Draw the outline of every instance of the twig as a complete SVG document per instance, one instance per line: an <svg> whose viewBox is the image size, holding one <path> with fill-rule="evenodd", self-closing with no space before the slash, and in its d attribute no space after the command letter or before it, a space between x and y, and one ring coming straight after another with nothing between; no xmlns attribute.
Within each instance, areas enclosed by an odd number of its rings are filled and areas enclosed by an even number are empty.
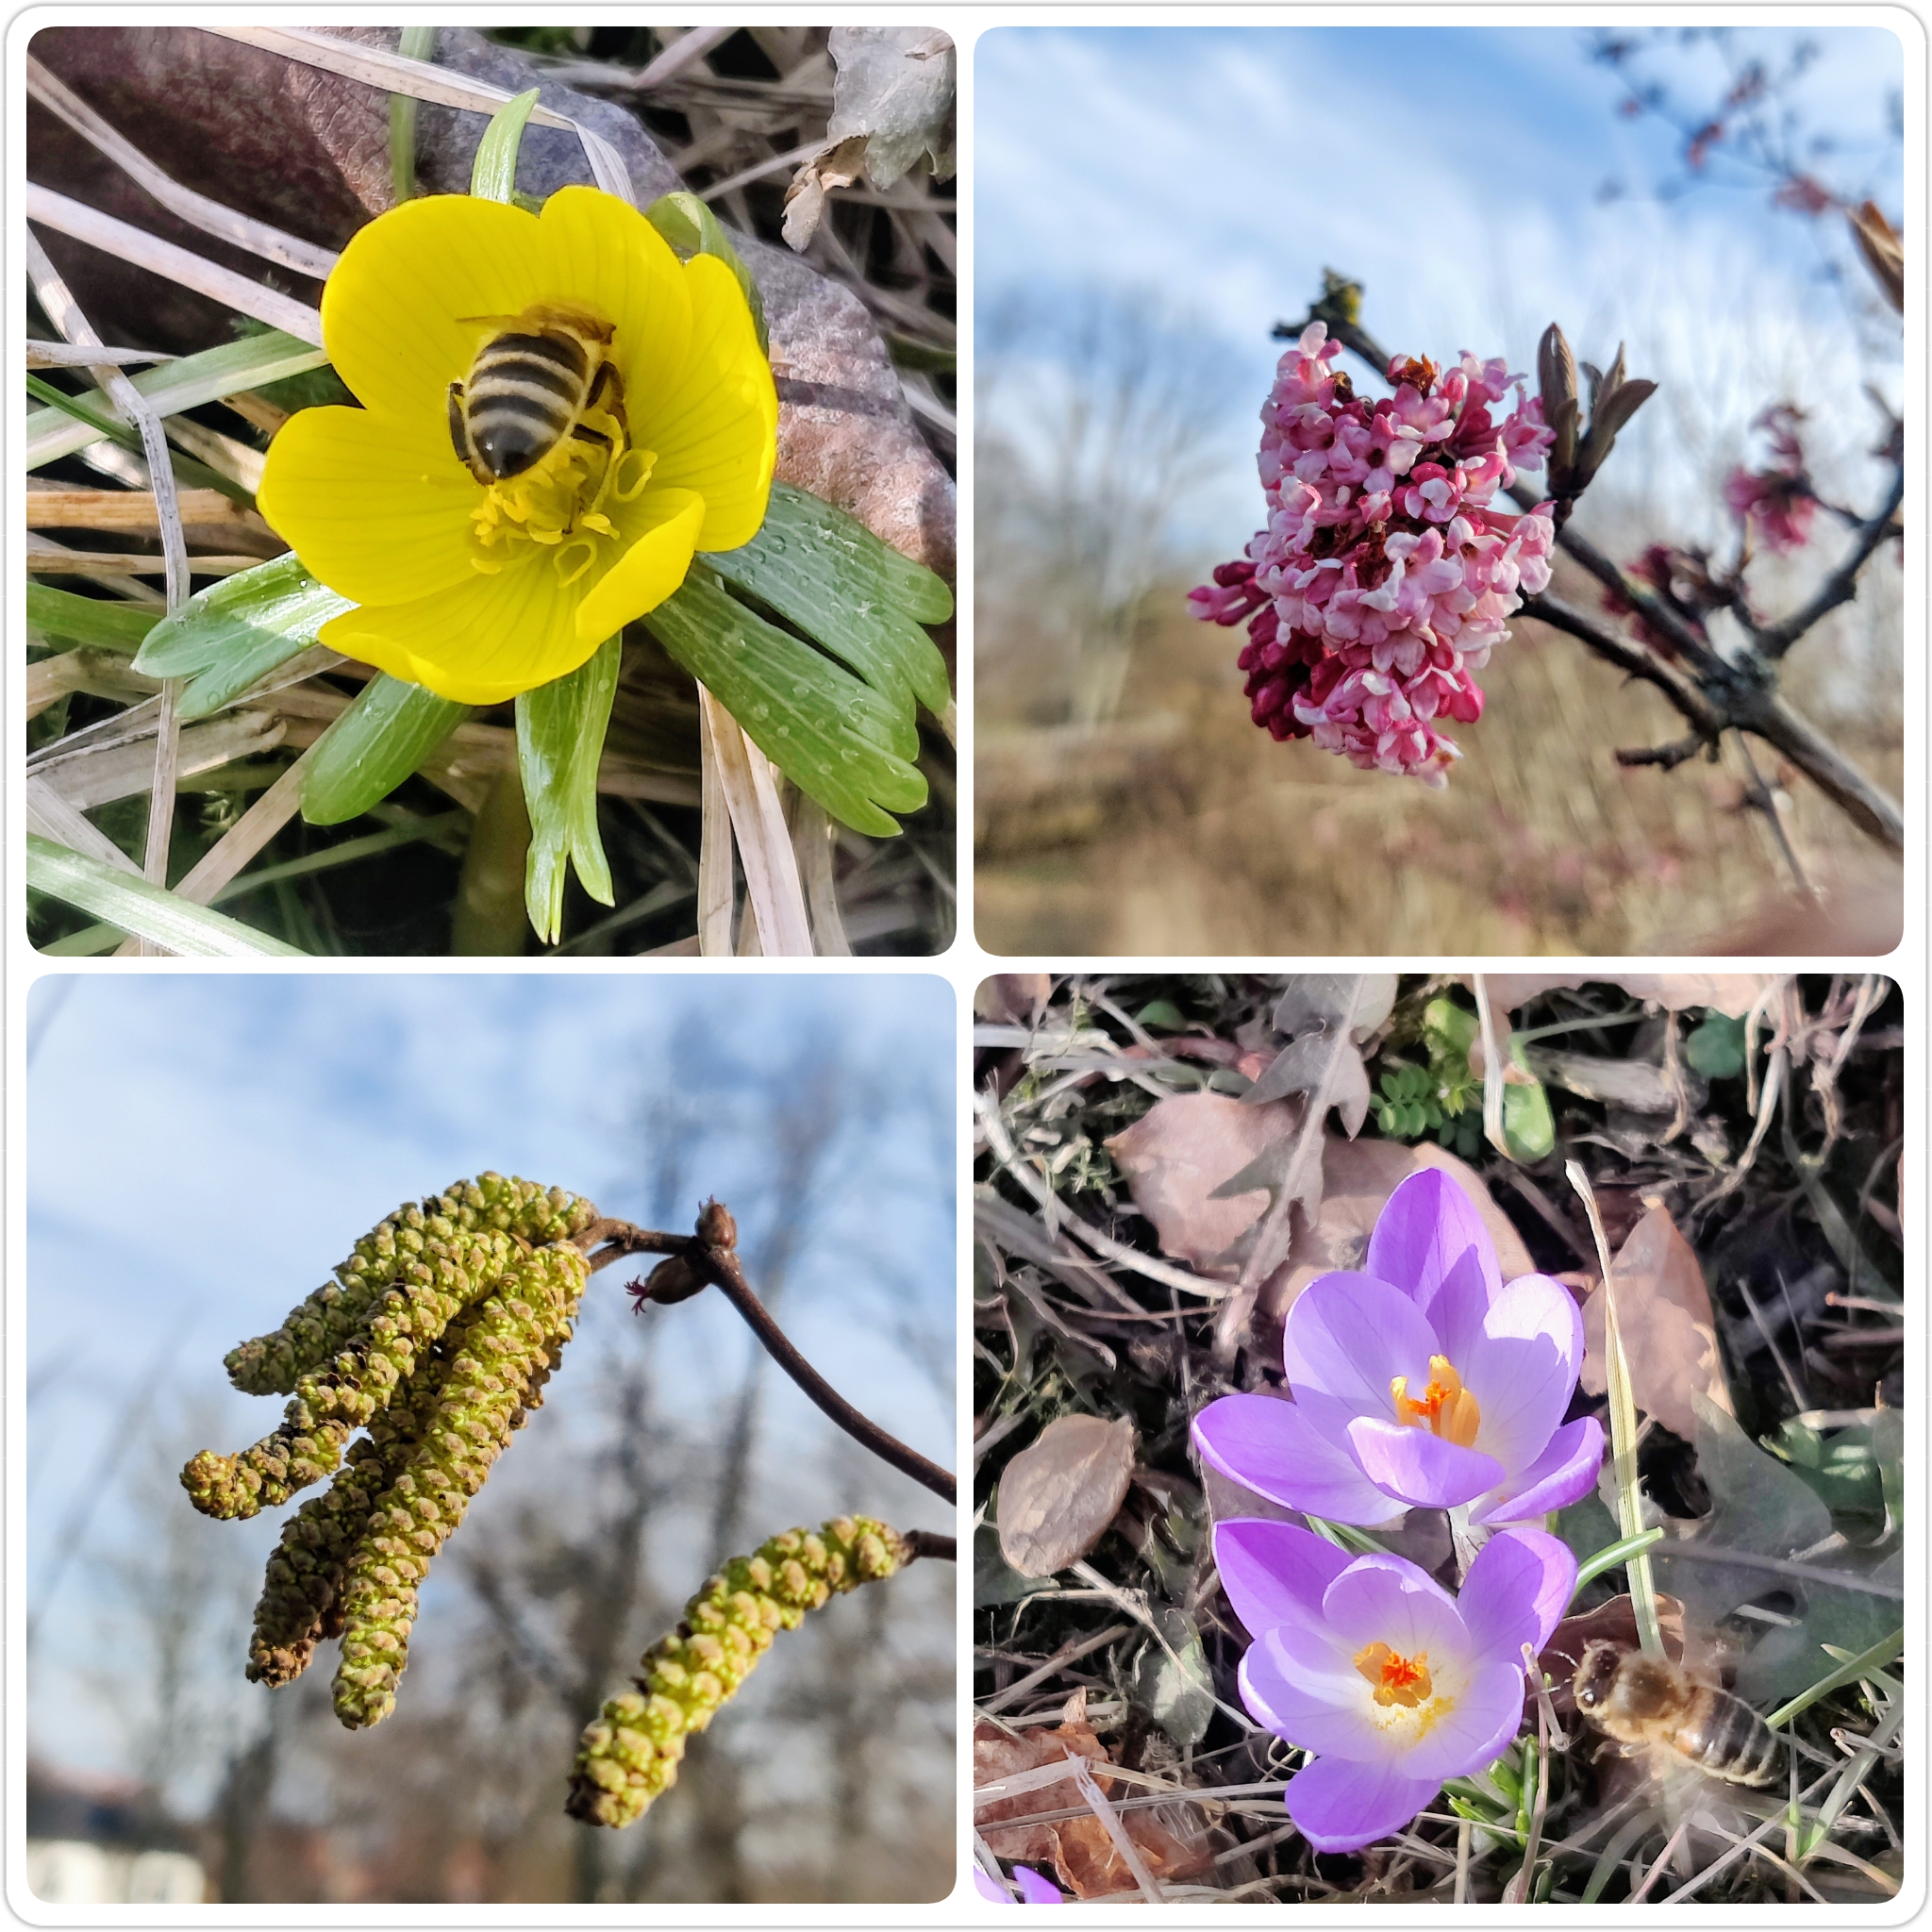
<svg viewBox="0 0 1932 1932"><path fill-rule="evenodd" d="M839 1395L791 1343L749 1286L735 1252L736 1224L728 1209L714 1200L701 1212L695 1236L641 1228L617 1218L602 1218L575 1236L575 1244L587 1253L593 1273L632 1253L658 1253L672 1257L648 1279L629 1285L640 1311L646 1301L666 1305L688 1298L708 1283L721 1288L769 1354L825 1415L867 1449L949 1503L958 1502L954 1476L885 1431ZM939 1545L952 1541L917 1532L929 1542L924 1554L941 1555Z"/></svg>
<svg viewBox="0 0 1932 1932"><path fill-rule="evenodd" d="M1882 509L1859 526L1851 550L1805 606L1774 625L1760 628L1746 624L1758 655L1774 662L1830 610L1856 598L1857 575L1880 543L1900 531L1894 521L1904 499L1904 472L1898 468Z"/></svg>
<svg viewBox="0 0 1932 1932"><path fill-rule="evenodd" d="M1750 750L1748 739L1742 731L1738 731L1737 742L1747 774L1747 801L1765 820L1795 882L1807 897L1816 901L1819 895L1808 877L1785 828L1774 794L1760 774Z"/></svg>

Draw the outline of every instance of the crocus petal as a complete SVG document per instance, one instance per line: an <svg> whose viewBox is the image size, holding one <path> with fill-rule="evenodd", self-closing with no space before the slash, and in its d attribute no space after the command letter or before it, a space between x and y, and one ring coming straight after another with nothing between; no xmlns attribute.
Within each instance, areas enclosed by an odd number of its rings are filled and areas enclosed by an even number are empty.
<svg viewBox="0 0 1932 1932"><path fill-rule="evenodd" d="M1392 1417L1391 1384L1396 1376L1407 1376L1415 1389L1426 1384L1430 1357L1440 1349L1436 1332L1407 1296L1386 1281L1364 1274L1339 1271L1316 1277L1290 1309L1284 1330L1284 1362L1291 1388L1331 1397L1357 1414Z"/></svg>
<svg viewBox="0 0 1932 1932"><path fill-rule="evenodd" d="M657 455L655 484L695 491L704 497L707 512L699 547L710 552L737 548L756 534L765 516L775 458L776 397L770 363L759 350L748 308L732 271L715 258L699 256L685 267L693 309L691 346L684 366L650 411L646 440Z"/></svg>
<svg viewBox="0 0 1932 1932"><path fill-rule="evenodd" d="M1563 1285L1543 1274L1528 1274L1510 1282L1491 1304L1479 1335L1450 1357L1482 1408L1476 1443L1512 1471L1524 1468L1541 1455L1560 1422L1574 1391L1583 1357L1582 1320L1574 1300Z"/></svg>
<svg viewBox="0 0 1932 1932"><path fill-rule="evenodd" d="M1368 1682L1354 1666L1350 1650L1339 1647L1328 1626L1319 1623L1276 1625L1258 1636L1244 1655L1238 1671L1238 1682L1245 1707L1257 1722L1286 1740L1318 1753L1334 1752L1356 1758L1379 1759L1400 1755L1396 1732L1379 1723Z"/></svg>
<svg viewBox="0 0 1932 1932"><path fill-rule="evenodd" d="M1404 1770L1415 1776L1439 1779L1477 1771L1493 1761L1521 1725L1524 1705L1524 1677L1520 1659L1486 1658L1477 1663L1423 1736L1405 1753L1401 1760Z"/></svg>
<svg viewBox="0 0 1932 1932"><path fill-rule="evenodd" d="M1350 1565L1350 1556L1323 1538L1296 1525L1260 1519L1226 1519L1212 1527L1213 1550L1221 1583L1238 1618L1252 1635L1280 1624L1311 1621L1320 1617L1323 1597L1329 1585Z"/></svg>
<svg viewBox="0 0 1932 1932"><path fill-rule="evenodd" d="M1407 1289L1421 1310L1427 1314L1444 1282L1455 1276L1469 1275L1473 1284L1493 1295L1502 1286L1492 1242L1473 1203L1457 1183L1439 1169L1424 1169L1407 1177L1389 1197L1372 1233L1364 1263L1367 1274Z"/></svg>
<svg viewBox="0 0 1932 1932"><path fill-rule="evenodd" d="M575 637L589 653L628 623L657 608L682 584L694 553L706 508L703 499L688 490L651 489L642 493L641 526L630 546L583 598L575 614Z"/></svg>
<svg viewBox="0 0 1932 1932"><path fill-rule="evenodd" d="M1524 1641L1540 1652L1561 1618L1574 1591L1578 1566L1574 1556L1560 1540L1539 1530L1509 1530L1491 1537L1475 1557L1464 1579L1457 1603L1473 1644L1486 1653L1520 1659L1520 1647Z"/></svg>
<svg viewBox="0 0 1932 1932"><path fill-rule="evenodd" d="M1453 1596L1415 1565L1395 1557L1365 1556L1355 1558L1324 1593L1321 1615L1333 1630L1336 1641L1351 1653L1363 1643L1381 1640L1405 1657L1424 1653L1457 1668L1471 1647Z"/></svg>
<svg viewBox="0 0 1932 1932"><path fill-rule="evenodd" d="M342 596L358 603L404 603L447 591L473 577L470 512L480 496L476 484L455 454L445 426L427 438L403 419L338 406L301 409L275 434L256 501L262 515L293 547L306 570Z"/></svg>
<svg viewBox="0 0 1932 1932"><path fill-rule="evenodd" d="M1366 1475L1384 1492L1411 1506L1446 1508L1468 1503L1499 1485L1507 1474L1503 1464L1489 1455L1458 1445L1420 1427L1403 1425L1372 1417L1358 1417L1347 1426L1348 1441Z"/></svg>
<svg viewBox="0 0 1932 1932"><path fill-rule="evenodd" d="M639 210L612 195L591 188L574 185L559 190L545 202L540 219L540 273L548 299L580 307L613 327L609 353L625 383L626 417L634 442L650 448L653 413L670 377L685 365L691 339L691 299L685 268L659 233Z"/></svg>
<svg viewBox="0 0 1932 1932"><path fill-rule="evenodd" d="M494 704L576 669L597 647L577 643L575 590L562 587L547 558L539 557L494 575L476 575L444 593L405 604L363 607L330 621L318 635L323 643L460 704Z"/></svg>
<svg viewBox="0 0 1932 1932"><path fill-rule="evenodd" d="M538 218L511 205L463 195L435 195L404 202L351 237L325 286L321 306L325 341L337 373L365 408L424 425L445 419L447 385L464 376L491 317L516 315L543 296Z"/></svg>
<svg viewBox="0 0 1932 1932"><path fill-rule="evenodd" d="M1060 1905L1065 1903L1065 1895L1055 1886L1036 1871L1026 1865L1015 1865L1011 1874L1020 1892L1023 1903L1036 1905L1047 1904Z"/></svg>
<svg viewBox="0 0 1932 1932"><path fill-rule="evenodd" d="M1411 1777L1391 1765L1352 1762L1336 1757L1323 1757L1305 1766L1289 1783L1284 1793L1286 1808L1305 1839L1318 1851L1349 1853L1400 1829L1428 1804L1441 1789L1441 1781Z"/></svg>
<svg viewBox="0 0 1932 1932"><path fill-rule="evenodd" d="M1008 1904L1014 1903L1011 1895L1004 1887L997 1884L982 1870L975 1865L973 1872L975 1890L981 1896L992 1901Z"/></svg>
<svg viewBox="0 0 1932 1932"><path fill-rule="evenodd" d="M1534 1522L1584 1497L1594 1486L1606 1452L1602 1427L1596 1417L1585 1417L1557 1430L1543 1452L1529 1467L1514 1474L1498 1496L1472 1511L1472 1522L1489 1524Z"/></svg>
<svg viewBox="0 0 1932 1932"><path fill-rule="evenodd" d="M1195 1418L1192 1436L1204 1460L1228 1477L1272 1501L1335 1521L1369 1527L1395 1520L1407 1507L1386 1496L1366 1478L1345 1446L1340 1431L1321 1430L1299 1405L1247 1392L1219 1397Z"/></svg>

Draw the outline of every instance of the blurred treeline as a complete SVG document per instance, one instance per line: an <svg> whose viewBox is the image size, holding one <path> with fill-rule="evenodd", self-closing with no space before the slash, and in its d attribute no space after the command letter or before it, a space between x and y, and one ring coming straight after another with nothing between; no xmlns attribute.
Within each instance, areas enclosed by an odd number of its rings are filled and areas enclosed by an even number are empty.
<svg viewBox="0 0 1932 1932"><path fill-rule="evenodd" d="M236 1446L271 1427L277 1410L225 1394L218 1361L170 1357L122 1382L111 1336L43 1364L29 1390L29 1496L58 1457L92 1464L31 1580L29 1671L39 1675L28 1749L43 1791L74 1780L116 1794L139 1841L192 1851L221 1903L922 1901L942 1896L954 1883L955 1681L953 1566L933 1561L832 1603L776 1643L709 1732L694 1740L676 1787L622 1834L574 1824L561 1808L575 1736L718 1562L792 1524L858 1508L904 1527L952 1528L945 1507L832 1430L772 1365L717 1296L631 1317L622 1264L594 1277L564 1365L432 1570L394 1716L370 1732L344 1732L330 1712L331 1643L295 1686L274 1693L243 1682L249 1616L282 1511L244 1524L208 1523L190 1508L175 1473L198 1446ZM751 1063L696 1030L670 1039L606 1177L605 1206L656 1226L687 1226L701 1197L728 1188L749 1278L819 1368L865 1407L927 1416L920 1445L949 1462L954 1413L953 1113L945 1069L908 1066L852 1025L820 1028L777 1064ZM98 1446L34 1429L35 1396L58 1384L95 1386L119 1410L119 1434ZM265 1289L259 1327L270 1327L330 1257L291 1255L287 1281ZM882 1236L876 1203L896 1193L924 1203L911 1247Z"/></svg>

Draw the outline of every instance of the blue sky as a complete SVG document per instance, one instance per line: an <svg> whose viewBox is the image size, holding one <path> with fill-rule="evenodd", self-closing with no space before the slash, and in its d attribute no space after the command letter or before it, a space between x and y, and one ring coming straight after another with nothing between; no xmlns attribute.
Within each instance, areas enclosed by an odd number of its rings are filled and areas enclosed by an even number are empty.
<svg viewBox="0 0 1932 1932"><path fill-rule="evenodd" d="M1225 425L1230 481L1194 506L1194 522L1243 541L1260 506L1252 470L1255 416L1279 351L1269 326L1304 313L1329 265L1365 283L1365 322L1389 349L1451 358L1462 347L1529 369L1542 326L1559 319L1579 357L1606 364L1625 338L1633 372L1661 377L1675 392L1652 403L1619 461L1631 490L1684 491L1690 474L1735 458L1752 415L1781 393L1827 408L1864 375L1810 225L1769 208L1766 185L1710 186L1669 203L1650 192L1674 171L1676 137L1657 118L1619 118L1624 83L1586 57L1581 29L1099 27L999 28L980 38L975 54L975 257L980 311L1010 291L1081 287L1153 292L1233 360L1233 381L1202 400ZM1807 29L1822 52L1794 97L1808 126L1841 138L1840 151L1812 163L1824 180L1900 212L1900 161L1887 133L1887 100L1903 83L1899 39L1879 28ZM1720 93L1708 50L1667 45L1646 57L1647 69L1690 106ZM1793 34L1755 38L1774 65ZM1873 441L1870 418L1857 414L1848 446ZM1607 203L1597 192L1610 176L1627 192Z"/></svg>
<svg viewBox="0 0 1932 1932"><path fill-rule="evenodd" d="M239 1448L273 1428L281 1406L229 1391L220 1358L238 1341L274 1327L367 1227L400 1203L491 1166L588 1193L606 1211L654 1225L689 1225L703 1196L715 1191L738 1210L749 1264L769 1235L774 1110L801 1077L824 1077L827 1053L846 1079L806 1237L784 1291L783 1320L806 1354L883 1424L948 1467L955 1457L950 1367L941 1395L894 1340L899 1322L950 1340L956 1321L954 993L933 975L630 974L564 975L97 975L42 978L30 994L26 1163L27 1573L31 1598L101 1445L130 1418L157 1361L168 1361L166 1420L212 1424L221 1448ZM137 1531L128 1515L136 1448L63 1581L42 1641L34 1708L68 1763L99 1757L109 1740L71 1722L75 1649L118 1614L101 1563ZM834 1438L816 1411L774 1374L765 1394L767 1455L747 1516L769 1529L856 1502L825 1493ZM752 1343L727 1305L707 1296L652 1315L679 1344L662 1399L688 1419L708 1419L737 1386ZM588 1400L599 1355L635 1341L620 1268L595 1277L579 1336L531 1433L570 1429L573 1371ZM910 1523L944 1521L904 1479L887 1471L874 1493ZM276 1524L216 1525L236 1548L272 1543ZM666 1145L684 1158L673 1203L657 1198ZM683 1118L652 1120L650 1108L675 1093Z"/></svg>

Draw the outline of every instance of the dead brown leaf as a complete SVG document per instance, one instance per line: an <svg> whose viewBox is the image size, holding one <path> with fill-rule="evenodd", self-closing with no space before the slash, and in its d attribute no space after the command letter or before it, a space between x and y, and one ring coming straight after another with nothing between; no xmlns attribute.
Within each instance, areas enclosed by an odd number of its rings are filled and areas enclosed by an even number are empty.
<svg viewBox="0 0 1932 1932"><path fill-rule="evenodd" d="M1052 1575L1086 1556L1113 1521L1127 1492L1134 1458L1134 1431L1130 1421L1070 1414L1051 1423L1033 1444L1011 1458L998 1483L998 1524L1001 1551L1011 1567L1029 1577Z"/></svg>
<svg viewBox="0 0 1932 1932"><path fill-rule="evenodd" d="M1012 1797L996 1797L975 1805L975 1823L989 1848L996 1857L1031 1865L1051 1864L1061 1885L1082 1899L1133 1889L1136 1882L1101 1819L1092 1815L1028 1825L1006 1823L1079 1803L1074 1784L1070 1779ZM974 1726L974 1747L975 1789L1073 1757L1087 1758L1101 1792L1110 1796L1120 1781L1106 1776L1109 1755L1085 1719L1071 1716L1058 1726L1012 1736L987 1721ZM1156 1880L1182 1880L1208 1869L1215 1857L1212 1842L1193 1807L1180 1802L1158 1813L1142 1807L1117 1813L1120 1823Z"/></svg>
<svg viewBox="0 0 1932 1932"><path fill-rule="evenodd" d="M1708 1008L1737 1019L1744 1016L1774 975L1759 974L1629 974L1594 970L1587 973L1497 974L1485 975L1491 998L1498 1008L1513 1012L1540 994L1553 990L1580 988L1591 982L1617 985L1633 999L1655 1003L1674 1011Z"/></svg>
<svg viewBox="0 0 1932 1932"><path fill-rule="evenodd" d="M1267 1208L1265 1188L1217 1200L1212 1192L1294 1128L1300 1108L1287 1100L1253 1105L1219 1094L1182 1094L1164 1099L1106 1145L1128 1179L1136 1205L1152 1221L1163 1253L1205 1270L1224 1255Z"/></svg>
<svg viewBox="0 0 1932 1932"><path fill-rule="evenodd" d="M974 995L974 1016L990 1024L1031 1025L1037 1021L1051 996L1052 977L1045 974L991 974L980 982Z"/></svg>
<svg viewBox="0 0 1932 1932"><path fill-rule="evenodd" d="M1504 1280L1531 1272L1532 1260L1514 1226L1492 1200L1475 1170L1431 1141L1409 1145L1384 1140L1347 1141L1332 1136L1325 1141L1323 1157L1324 1190L1321 1208L1311 1227L1299 1220L1288 1259L1265 1286L1257 1312L1271 1322L1281 1319L1307 1283L1327 1271L1358 1269L1376 1218L1397 1185L1411 1174L1430 1167L1449 1174L1471 1199L1494 1242Z"/></svg>
<svg viewBox="0 0 1932 1932"><path fill-rule="evenodd" d="M1718 1348L1709 1294L1698 1258L1664 1207L1650 1208L1611 1261L1619 1315L1636 1404L1674 1433L1692 1442L1698 1439L1691 1397L1701 1394L1727 1414L1734 1413ZM1606 1393L1603 1291L1600 1286L1585 1301L1583 1312L1587 1350L1580 1384L1589 1394Z"/></svg>

